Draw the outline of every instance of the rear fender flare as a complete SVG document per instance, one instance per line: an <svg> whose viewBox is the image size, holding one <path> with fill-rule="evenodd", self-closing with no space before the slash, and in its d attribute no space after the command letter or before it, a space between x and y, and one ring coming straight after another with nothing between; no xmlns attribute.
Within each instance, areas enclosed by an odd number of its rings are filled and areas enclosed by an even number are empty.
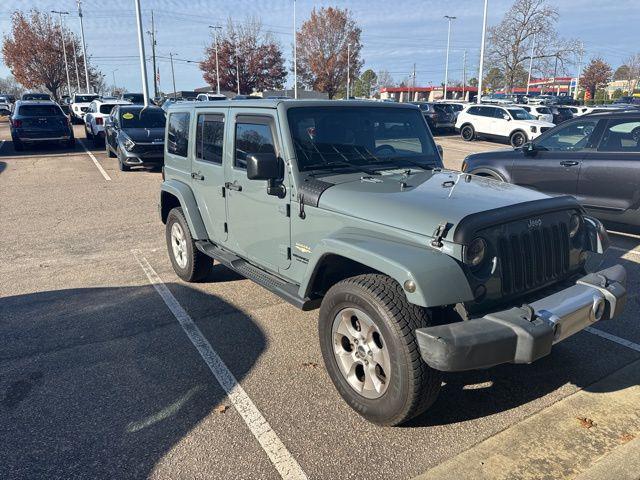
<svg viewBox="0 0 640 480"><path fill-rule="evenodd" d="M196 202L195 197L190 187L183 182L176 180L168 180L163 182L161 186L160 209L161 215L163 211L163 198L165 198L162 191L175 197L179 202L189 226L190 231L194 239L200 240L208 238L207 232ZM165 219L163 214L163 222Z"/></svg>

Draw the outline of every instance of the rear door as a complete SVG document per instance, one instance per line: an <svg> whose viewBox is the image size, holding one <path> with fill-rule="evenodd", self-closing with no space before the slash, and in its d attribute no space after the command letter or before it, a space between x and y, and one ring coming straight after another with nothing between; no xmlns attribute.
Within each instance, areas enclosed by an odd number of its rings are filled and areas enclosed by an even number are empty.
<svg viewBox="0 0 640 480"><path fill-rule="evenodd" d="M498 136L503 137L508 137L510 132L510 121L511 117L505 109L499 107L495 107L493 113L493 117L491 120L491 133Z"/></svg>
<svg viewBox="0 0 640 480"><path fill-rule="evenodd" d="M232 158L224 148L225 142L225 130L227 108L221 109L201 111L196 108L195 137L194 155L191 163L192 173L192 186L206 228L210 238L215 241L223 242L227 240L226 225L226 214L224 184L225 180L223 161L226 157Z"/></svg>
<svg viewBox="0 0 640 480"><path fill-rule="evenodd" d="M233 250L249 260L253 260L262 266L274 272L287 269L290 264L290 211L288 198L281 198L267 194L267 182L263 180L248 180L246 169L246 157L254 153L274 153L280 157L282 144L277 126L276 111L269 109L261 109L261 113L256 113L256 109L247 109L235 108L230 110L230 128L233 128L233 141L234 149L232 161L225 165L225 192L227 205L228 243ZM284 184L288 185L287 179L283 179Z"/></svg>
<svg viewBox="0 0 640 480"><path fill-rule="evenodd" d="M640 203L640 115L621 119L603 120L604 126L603 133L597 149L588 152L582 162L579 178L578 189L578 198L586 207L612 213L621 213L629 209L638 210Z"/></svg>
<svg viewBox="0 0 640 480"><path fill-rule="evenodd" d="M510 169L512 182L521 185L554 195L560 195L565 194L576 195L581 163L588 152L594 150L601 129L597 128L600 120L586 117L585 119L572 122L556 128L541 136L533 142L534 150L528 154L524 149L521 155L513 163Z"/></svg>

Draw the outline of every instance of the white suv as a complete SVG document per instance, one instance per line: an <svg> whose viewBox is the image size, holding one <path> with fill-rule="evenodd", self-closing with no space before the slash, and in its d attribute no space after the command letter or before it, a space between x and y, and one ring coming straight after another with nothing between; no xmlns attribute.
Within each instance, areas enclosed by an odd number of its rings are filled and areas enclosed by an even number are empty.
<svg viewBox="0 0 640 480"><path fill-rule="evenodd" d="M548 107L544 105L518 105L518 107L523 109L537 119L543 121L553 123L553 114L552 110Z"/></svg>
<svg viewBox="0 0 640 480"><path fill-rule="evenodd" d="M470 141L480 137L502 141L507 141L514 147L520 147L538 136L543 132L556 126L552 123L538 120L520 107L504 107L492 105L474 105L460 112L457 118L456 127L464 140Z"/></svg>
<svg viewBox="0 0 640 480"><path fill-rule="evenodd" d="M128 105L132 102L121 100L106 100L98 99L91 102L85 114L84 120L86 139L92 139L95 145L104 140L105 133L104 126L105 121L110 114L113 108L117 105Z"/></svg>
<svg viewBox="0 0 640 480"><path fill-rule="evenodd" d="M73 121L77 123L82 123L86 112L91 102L99 98L99 96L95 94L74 94L71 102L70 109L72 122Z"/></svg>

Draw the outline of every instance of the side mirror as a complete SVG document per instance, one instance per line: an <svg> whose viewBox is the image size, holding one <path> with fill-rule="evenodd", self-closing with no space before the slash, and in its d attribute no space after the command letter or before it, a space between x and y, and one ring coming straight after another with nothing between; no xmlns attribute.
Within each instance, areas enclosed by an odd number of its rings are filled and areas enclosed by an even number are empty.
<svg viewBox="0 0 640 480"><path fill-rule="evenodd" d="M507 114L503 114L502 118L505 120L510 121L511 119L509 115Z"/></svg>
<svg viewBox="0 0 640 480"><path fill-rule="evenodd" d="M533 143L531 142L527 142L521 147L523 152L526 156L531 156L533 155L535 151L535 147Z"/></svg>
<svg viewBox="0 0 640 480"><path fill-rule="evenodd" d="M441 144L436 144L437 151L439 152L441 158L442 156L443 158L444 151L443 153L443 148Z"/></svg>
<svg viewBox="0 0 640 480"><path fill-rule="evenodd" d="M246 157L247 178L251 180L268 180L267 191L268 194L283 198L286 192L283 184L275 182L282 177L283 171L283 162L273 153L264 153L260 154L251 154Z"/></svg>

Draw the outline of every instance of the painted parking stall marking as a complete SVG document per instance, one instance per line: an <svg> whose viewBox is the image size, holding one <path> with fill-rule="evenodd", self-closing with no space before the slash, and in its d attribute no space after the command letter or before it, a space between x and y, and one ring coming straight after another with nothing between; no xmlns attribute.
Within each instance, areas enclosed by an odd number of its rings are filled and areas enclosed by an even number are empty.
<svg viewBox="0 0 640 480"><path fill-rule="evenodd" d="M102 175L107 181L111 181L111 178L103 168L98 161L91 151L89 150L81 140L78 140L78 141L85 151L89 156L92 160L95 165Z"/></svg>
<svg viewBox="0 0 640 480"><path fill-rule="evenodd" d="M288 480L298 480L307 479L307 476L241 386L235 377L205 337L189 315L166 286L144 256L137 250L131 250L134 256L144 271L149 281L163 300L222 387L228 395L229 399L263 449L282 478Z"/></svg>
<svg viewBox="0 0 640 480"><path fill-rule="evenodd" d="M601 337L633 350L640 352L640 344L635 343L625 339L593 327L588 327L584 330L590 333Z"/></svg>

